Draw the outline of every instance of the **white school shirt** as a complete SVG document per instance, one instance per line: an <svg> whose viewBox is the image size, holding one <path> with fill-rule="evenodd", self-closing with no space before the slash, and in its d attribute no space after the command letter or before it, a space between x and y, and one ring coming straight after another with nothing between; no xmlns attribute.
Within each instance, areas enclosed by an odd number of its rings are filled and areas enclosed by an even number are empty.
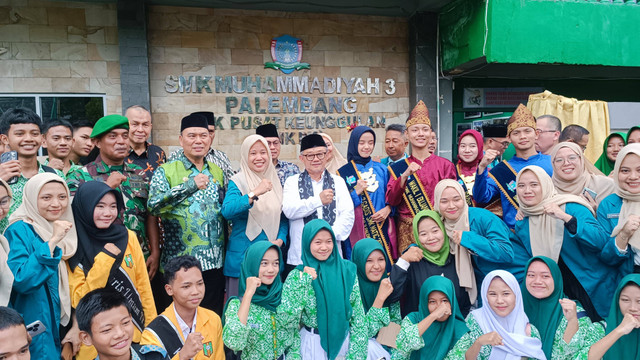
<svg viewBox="0 0 640 360"><path fill-rule="evenodd" d="M322 204L319 195L323 190L323 180L317 181L311 180L314 193L314 196L307 199L301 199L298 186L298 181L300 174L296 174L289 177L285 182L283 189L283 202L282 211L289 220L290 247L288 253L287 264L294 265L298 265L302 264L301 255L301 237L304 225L304 218L316 211L318 218L322 219ZM336 211L336 219L332 227L338 243L340 254L341 252L340 242L348 239L354 223L354 209L353 202L347 188L346 184L342 178L333 174L329 174L333 179L335 187Z"/></svg>

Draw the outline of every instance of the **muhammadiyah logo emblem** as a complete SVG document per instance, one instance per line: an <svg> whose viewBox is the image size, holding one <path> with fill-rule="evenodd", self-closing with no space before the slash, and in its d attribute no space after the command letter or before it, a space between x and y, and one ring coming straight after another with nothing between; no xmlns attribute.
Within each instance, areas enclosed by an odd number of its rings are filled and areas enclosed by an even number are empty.
<svg viewBox="0 0 640 360"><path fill-rule="evenodd" d="M127 254L124 258L124 260L126 264L127 267L132 268L133 264L132 256L131 254Z"/></svg>
<svg viewBox="0 0 640 360"><path fill-rule="evenodd" d="M295 70L306 69L310 69L310 65L307 63L301 63L300 61L302 57L302 40L288 35L284 35L271 40L271 54L273 62L268 62L264 64L264 68L269 68L281 71L286 74L290 74Z"/></svg>
<svg viewBox="0 0 640 360"><path fill-rule="evenodd" d="M203 345L203 351L205 356L209 356L213 354L213 349L212 342L210 341L204 344Z"/></svg>

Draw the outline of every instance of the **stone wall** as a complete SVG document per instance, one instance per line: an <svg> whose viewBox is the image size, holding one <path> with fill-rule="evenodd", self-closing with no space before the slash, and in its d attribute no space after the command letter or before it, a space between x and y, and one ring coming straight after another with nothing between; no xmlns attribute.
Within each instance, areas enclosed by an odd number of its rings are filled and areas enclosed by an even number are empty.
<svg viewBox="0 0 640 360"><path fill-rule="evenodd" d="M107 95L107 113L121 113L120 72L116 12L115 4L45 1L6 1L0 1L0 92L7 93L94 93Z"/></svg>
<svg viewBox="0 0 640 360"><path fill-rule="evenodd" d="M241 141L255 130L229 129L230 117L239 114L226 111L226 96L251 96L252 105L254 97L259 97L262 108L266 108L268 97L282 94L224 94L215 92L214 76L274 76L284 76L279 70L265 69L263 63L272 61L270 50L271 39L286 34L303 40L303 55L301 62L310 63L310 69L295 71L291 76L346 78L380 78L380 94L357 95L357 114L378 116L386 118L386 123L404 123L409 113L408 59L407 20L398 18L345 15L278 12L154 6L148 9L148 32L154 143L170 150L177 145L180 119L190 112L207 110L223 117L222 124L225 129L217 131L213 146L227 153L235 166L239 166L239 152ZM179 76L213 76L209 84L213 92L168 93L165 88L168 75ZM283 120L279 125L279 131L295 132L294 144L282 145L281 159L297 161L299 130L285 129ZM349 135L345 128L324 129L333 138L338 149L345 155ZM375 155L384 155L384 131L379 127L376 131L378 140ZM396 91L393 95L384 94L385 79L394 79ZM298 94L316 99L323 94Z"/></svg>

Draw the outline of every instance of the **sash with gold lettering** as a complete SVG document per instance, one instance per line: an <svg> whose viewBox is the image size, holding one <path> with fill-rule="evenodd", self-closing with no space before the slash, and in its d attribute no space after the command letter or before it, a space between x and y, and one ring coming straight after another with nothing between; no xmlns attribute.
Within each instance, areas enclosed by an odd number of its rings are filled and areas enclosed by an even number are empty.
<svg viewBox="0 0 640 360"><path fill-rule="evenodd" d="M506 160L496 165L488 174L496 183L500 190L517 211L519 208L516 191L516 179L517 173Z"/></svg>
<svg viewBox="0 0 640 360"><path fill-rule="evenodd" d="M408 177L403 194L403 199L411 212L413 217L422 210L433 210L432 202L429 198L425 190L423 185L417 176L413 175ZM391 175L394 179L399 178L409 166L409 160L405 159L404 161L399 161L388 167Z"/></svg>
<svg viewBox="0 0 640 360"><path fill-rule="evenodd" d="M387 270L389 270L394 264L393 257L391 252L390 239L388 235L389 216L382 225L376 222L371 219L372 215L377 211L374 206L370 196L366 189L361 195L361 207L363 214L363 220L365 236L379 241L385 250L388 259ZM355 163L352 161L338 169L338 175L342 177L347 185L349 192L353 191L358 180L363 180L359 171L358 171Z"/></svg>

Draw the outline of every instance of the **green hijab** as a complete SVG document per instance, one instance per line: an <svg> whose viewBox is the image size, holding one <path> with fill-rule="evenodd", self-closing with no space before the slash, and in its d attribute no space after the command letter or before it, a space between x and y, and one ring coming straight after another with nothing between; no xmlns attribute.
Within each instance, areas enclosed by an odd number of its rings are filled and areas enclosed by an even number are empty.
<svg viewBox="0 0 640 360"><path fill-rule="evenodd" d="M268 241L256 241L251 244L245 253L243 261L241 265L241 271L239 281L239 289L238 294L241 299L246 290L246 279L249 277L259 277L259 271L261 262L264 255L269 249L274 248L277 250L280 264L283 262L281 250L278 246ZM278 274L271 285L267 285L263 284L257 288L255 293L251 299L251 303L265 308L275 313L281 301L282 283L280 274ZM234 296L229 298L225 304L221 320L224 326L226 322L225 314L230 301L239 298Z"/></svg>
<svg viewBox="0 0 640 360"><path fill-rule="evenodd" d="M608 176L614 168L615 162L610 160L607 156L607 149L609 140L614 136L622 138L625 145L627 141L627 134L620 132L616 132L610 134L605 140L603 146L603 151L601 155L595 163L594 166L599 170L606 176ZM633 129L639 127L635 127L629 130L629 134Z"/></svg>
<svg viewBox="0 0 640 360"><path fill-rule="evenodd" d="M352 253L352 260L356 265L358 279L363 306L366 314L372 306L376 298L381 280L387 277L386 268L380 281L374 282L369 280L366 274L366 265L367 259L372 252L377 250L381 252L385 258L385 265L388 260L381 244L377 240L370 238L366 238L358 241L353 248ZM387 306L386 301L384 306Z"/></svg>
<svg viewBox="0 0 640 360"><path fill-rule="evenodd" d="M349 332L352 309L349 299L356 281L356 265L341 258L337 246L335 235L329 223L321 219L315 219L310 221L304 226L302 234L302 265L298 269L308 266L315 269L317 273L317 278L312 283L316 298L317 310L318 332L320 336L322 348L326 351L329 360L335 359L338 355L345 339ZM321 261L315 258L310 251L310 245L313 239L320 230L327 230L331 235L333 243L333 251L327 260Z"/></svg>
<svg viewBox="0 0 640 360"><path fill-rule="evenodd" d="M241 267L239 282L239 288L238 295L243 296L246 289L246 280L250 277L258 277L262 259L267 251L272 248L277 250L280 263L282 263L282 254L280 248L269 241L258 241L252 243L246 251ZM281 301L282 282L279 272L271 285L267 285L263 284L257 288L251 300L251 304L256 304L269 310L275 312Z"/></svg>
<svg viewBox="0 0 640 360"><path fill-rule="evenodd" d="M632 360L636 360L640 359L640 329L634 329L627 335L622 336L617 342L616 341L603 357L604 360L616 360L621 359ZM640 274L629 274L622 279L615 292L609 315L606 319L607 327L607 334L611 333L621 322L624 317L620 311L619 302L620 293L627 285L632 284L640 287Z"/></svg>
<svg viewBox="0 0 640 360"><path fill-rule="evenodd" d="M443 223L438 213L430 210L422 210L413 218L413 230L415 243L423 252L424 258L428 261L439 266L443 266L449 257L450 249L450 243ZM433 253L424 248L419 239L418 232L419 234L418 227L420 221L427 217L433 219L437 224L443 233L444 237L444 242L440 251Z"/></svg>
<svg viewBox="0 0 640 360"><path fill-rule="evenodd" d="M423 334L422 337L425 345L422 349L412 352L410 360L429 359L440 360L444 358L448 352L463 335L469 331L464 318L460 311L455 293L455 288L453 283L448 278L436 275L428 278L423 284L420 290L419 306L418 311L408 314L407 317L412 323L417 324L430 314L428 307L428 296L434 291L439 291L445 294L449 300L453 314L444 322L434 321Z"/></svg>
<svg viewBox="0 0 640 360"><path fill-rule="evenodd" d="M548 360L551 359L553 344L556 331L563 317L563 312L559 302L560 299L565 298L563 291L563 281L561 272L556 262L549 258L544 256L537 256L530 259L525 268L525 282L521 286L524 310L529 319L530 323L536 327L540 332L542 343L542 348ZM526 274L529 268L534 261L540 261L547 265L550 271L554 284L554 289L551 295L543 299L539 299L530 294L526 286Z"/></svg>

